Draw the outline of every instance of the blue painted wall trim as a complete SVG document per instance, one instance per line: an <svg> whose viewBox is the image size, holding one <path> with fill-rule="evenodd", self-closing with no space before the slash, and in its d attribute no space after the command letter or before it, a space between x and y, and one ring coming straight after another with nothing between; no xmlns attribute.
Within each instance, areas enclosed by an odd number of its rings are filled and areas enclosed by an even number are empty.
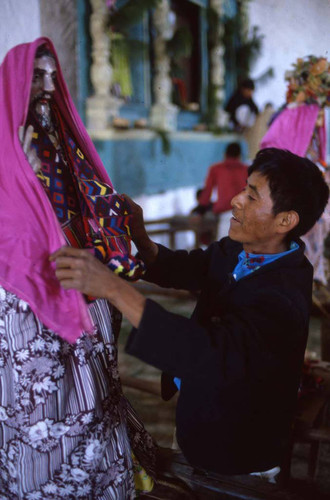
<svg viewBox="0 0 330 500"><path fill-rule="evenodd" d="M209 166L214 163L223 160L225 149L229 142L240 140L243 152L243 159L247 156L247 145L234 135L218 136L207 133L200 133L178 132L170 135L171 151L169 155L165 155L162 150L162 143L159 137L152 132L128 131L130 132L111 132L112 140L92 137L98 151L106 169L117 191L126 193L134 197L144 194L148 195L157 194L182 187L194 186L198 187L203 185Z"/></svg>

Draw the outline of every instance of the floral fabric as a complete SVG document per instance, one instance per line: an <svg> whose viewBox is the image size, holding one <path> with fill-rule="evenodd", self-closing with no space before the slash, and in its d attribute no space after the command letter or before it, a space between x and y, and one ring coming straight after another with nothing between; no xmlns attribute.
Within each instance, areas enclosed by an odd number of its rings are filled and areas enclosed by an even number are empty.
<svg viewBox="0 0 330 500"><path fill-rule="evenodd" d="M154 445L122 393L117 366L117 351L111 323L110 305L105 301L99 299L88 306L97 329L96 335L84 335L73 345L60 338L40 322L26 303L0 286L0 500L45 500L68 499L128 500L135 497L134 472L131 450L148 473L153 473Z"/></svg>

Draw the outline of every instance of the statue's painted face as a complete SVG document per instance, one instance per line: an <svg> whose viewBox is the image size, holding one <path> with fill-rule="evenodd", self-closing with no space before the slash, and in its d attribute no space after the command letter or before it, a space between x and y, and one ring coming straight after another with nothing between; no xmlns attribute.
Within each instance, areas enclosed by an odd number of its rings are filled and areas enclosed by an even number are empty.
<svg viewBox="0 0 330 500"><path fill-rule="evenodd" d="M51 124L51 115L50 104L55 90L56 82L56 75L57 73L55 60L49 56L45 55L34 60L34 70L31 88L30 99L30 106L35 111L42 126L48 128Z"/></svg>

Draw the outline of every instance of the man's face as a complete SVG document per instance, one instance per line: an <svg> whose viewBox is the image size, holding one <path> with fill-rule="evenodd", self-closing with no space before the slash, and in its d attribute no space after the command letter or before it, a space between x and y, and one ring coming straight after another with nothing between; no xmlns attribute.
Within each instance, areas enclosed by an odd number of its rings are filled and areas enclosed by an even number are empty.
<svg viewBox="0 0 330 500"><path fill-rule="evenodd" d="M244 97L248 99L252 98L254 90L252 89L242 87L241 89L241 93L243 96Z"/></svg>
<svg viewBox="0 0 330 500"><path fill-rule="evenodd" d="M278 231L281 215L274 216L273 211L273 204L267 178L257 172L253 172L248 178L246 186L243 191L234 197L231 202L233 208L232 212L233 214L230 223L229 235L231 239L242 243L245 251L253 253L276 253L281 252L287 249L283 239L284 235Z"/></svg>
<svg viewBox="0 0 330 500"><path fill-rule="evenodd" d="M34 62L34 69L30 97L30 106L41 116L45 114L49 115L49 104L51 101L55 90L56 76L56 64L53 58L45 55L39 58L36 58Z"/></svg>

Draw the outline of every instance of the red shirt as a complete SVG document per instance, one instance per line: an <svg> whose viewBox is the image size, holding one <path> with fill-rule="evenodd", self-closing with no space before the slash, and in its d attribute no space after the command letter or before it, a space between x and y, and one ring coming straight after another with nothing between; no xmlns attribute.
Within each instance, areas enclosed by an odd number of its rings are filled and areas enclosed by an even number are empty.
<svg viewBox="0 0 330 500"><path fill-rule="evenodd" d="M200 205L205 205L209 204L212 193L215 188L217 189L217 200L213 206L213 212L217 214L231 209L231 199L245 187L247 178L247 166L237 159L229 158L224 161L214 164L209 169L204 190L200 197L199 201Z"/></svg>

